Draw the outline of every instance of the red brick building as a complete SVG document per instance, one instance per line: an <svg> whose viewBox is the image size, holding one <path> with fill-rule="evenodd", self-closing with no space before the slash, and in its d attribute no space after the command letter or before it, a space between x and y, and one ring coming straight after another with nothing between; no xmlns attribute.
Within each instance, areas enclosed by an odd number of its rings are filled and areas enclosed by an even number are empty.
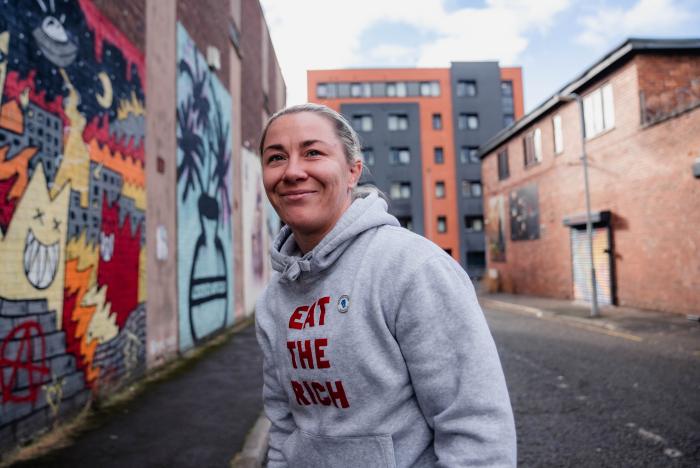
<svg viewBox="0 0 700 468"><path fill-rule="evenodd" d="M589 253L586 232L586 214L580 109L573 93L581 95L594 232L593 252L599 303L691 314L700 311L700 86L700 40L656 40L630 39L601 59L510 128L503 130L481 148L489 275L502 291L559 298L591 300L591 289Z"/></svg>

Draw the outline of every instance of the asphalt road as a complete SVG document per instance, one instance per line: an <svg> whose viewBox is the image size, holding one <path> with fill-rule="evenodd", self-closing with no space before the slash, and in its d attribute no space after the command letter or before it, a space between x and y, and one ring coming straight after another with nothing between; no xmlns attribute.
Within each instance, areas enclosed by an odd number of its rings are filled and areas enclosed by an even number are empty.
<svg viewBox="0 0 700 468"><path fill-rule="evenodd" d="M519 467L700 467L700 356L686 350L679 350L672 337L641 333L636 341L632 336L617 335L598 327L584 327L559 319L545 319L491 309L485 310L502 362L516 419Z"/></svg>

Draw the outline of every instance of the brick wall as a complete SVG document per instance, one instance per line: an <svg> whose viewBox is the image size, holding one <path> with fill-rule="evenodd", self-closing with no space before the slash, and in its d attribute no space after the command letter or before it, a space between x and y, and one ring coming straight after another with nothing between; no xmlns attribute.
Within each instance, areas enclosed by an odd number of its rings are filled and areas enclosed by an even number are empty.
<svg viewBox="0 0 700 468"><path fill-rule="evenodd" d="M700 270L700 212L693 208L700 198L700 181L692 177L691 164L700 152L700 110L696 109L653 126L640 125L639 82L650 82L643 74L650 63L658 63L656 57L640 56L582 91L583 95L608 82L613 86L616 127L587 141L592 211L609 210L613 212L613 231L618 299L621 305L683 313L697 312L700 301L700 278L687 272ZM522 132L505 143L510 159L510 178L498 182L497 149L485 158L482 165L487 231L493 232L497 219L489 215L489 199L502 194L508 207L508 196L513 189L534 183L539 188L540 239L511 242L508 208L505 215L506 263L489 261L489 267L500 270L502 289L513 292L571 299L573 293L571 252L569 229L561 224L564 217L585 211L583 171L579 158L581 152L578 108L575 103L567 103L541 117L526 132L538 126L542 131L543 161L534 167L523 168ZM557 113L563 117L564 153L554 157L551 117Z"/></svg>
<svg viewBox="0 0 700 468"><path fill-rule="evenodd" d="M639 90L643 97L643 122L648 123L655 122L693 107L700 105L700 59L698 55L678 54L670 54L668 55L646 56L638 56L636 61L639 72Z"/></svg>
<svg viewBox="0 0 700 468"><path fill-rule="evenodd" d="M138 48L143 52L145 49L145 6L146 0L121 0L117 2L113 0L93 0L93 3L101 12L112 23Z"/></svg>

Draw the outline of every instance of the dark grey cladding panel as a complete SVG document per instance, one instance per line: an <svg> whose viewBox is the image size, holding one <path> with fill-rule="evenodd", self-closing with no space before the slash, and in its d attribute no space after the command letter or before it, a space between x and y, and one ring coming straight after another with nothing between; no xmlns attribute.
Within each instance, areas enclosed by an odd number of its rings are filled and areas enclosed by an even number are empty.
<svg viewBox="0 0 700 468"><path fill-rule="evenodd" d="M458 154L459 148L463 146L481 146L503 128L503 118L500 83L501 83L500 69L497 62L454 62L450 69L452 92L453 121L455 138L455 150ZM461 193L461 179L475 180L476 164L462 164L458 161L456 165L456 181L458 189L458 197L459 217L460 221L467 215L481 215L483 211L481 198L473 199L463 197ZM459 130L457 124L458 116L463 113L472 114L477 114L479 118L479 128L475 130ZM475 96L457 97L457 83L461 80L476 81L477 91ZM466 262L466 252L470 249L466 231L460 222L460 240L462 265L469 271L474 271ZM484 249L475 249L472 242L471 250L483 251Z"/></svg>
<svg viewBox="0 0 700 468"><path fill-rule="evenodd" d="M364 148L373 148L375 164L369 167L372 176L365 175L363 180L372 180L377 187L389 195L392 182L411 182L411 197L409 201L399 200L391 200L390 205L390 213L399 216L412 216L413 230L417 233L423 235L425 231L424 226L423 186L422 177L420 129L419 107L418 103L352 103L341 105L341 113L352 122L352 115L371 115L373 119L373 130L369 132L358 132ZM389 152L392 147L408 148L411 156L410 163L406 166L394 166L389 163ZM388 114L404 114L408 116L408 129L403 131L388 131Z"/></svg>

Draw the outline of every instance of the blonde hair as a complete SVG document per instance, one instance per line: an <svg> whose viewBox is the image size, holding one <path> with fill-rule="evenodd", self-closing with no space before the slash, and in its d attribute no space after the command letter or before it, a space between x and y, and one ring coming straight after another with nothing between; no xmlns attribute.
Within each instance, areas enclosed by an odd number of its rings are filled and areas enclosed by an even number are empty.
<svg viewBox="0 0 700 468"><path fill-rule="evenodd" d="M351 125L344 116L332 109L324 105L312 103L306 103L287 107L277 112L270 117L263 128L259 143L259 149L261 156L263 152L265 139L270 126L275 120L285 115L307 112L317 114L327 119L332 123L336 135L342 144L343 150L347 162L350 166L357 161L362 159L362 149L359 137ZM352 191L352 199L361 198L366 196L371 193L375 193L386 200L387 198L378 188L370 184L355 185Z"/></svg>

